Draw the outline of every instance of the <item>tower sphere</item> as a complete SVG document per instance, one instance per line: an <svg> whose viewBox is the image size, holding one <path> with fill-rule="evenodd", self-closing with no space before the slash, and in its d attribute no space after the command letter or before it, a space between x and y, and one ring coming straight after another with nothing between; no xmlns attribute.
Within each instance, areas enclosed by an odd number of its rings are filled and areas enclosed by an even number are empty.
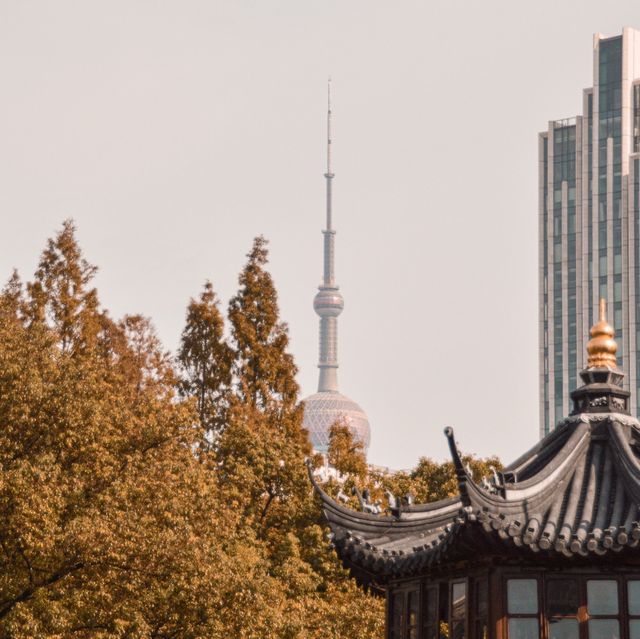
<svg viewBox="0 0 640 639"><path fill-rule="evenodd" d="M355 441L362 442L366 454L370 443L370 426L366 415L361 407L354 401L339 392L319 392L310 396L304 400L304 412L303 425L309 433L309 438L314 450L323 453L328 452L330 427L337 422L346 424L349 428Z"/></svg>
<svg viewBox="0 0 640 639"><path fill-rule="evenodd" d="M322 287L315 296L313 305L316 312L320 317L338 317L344 308L344 300L342 295L337 288L328 288Z"/></svg>

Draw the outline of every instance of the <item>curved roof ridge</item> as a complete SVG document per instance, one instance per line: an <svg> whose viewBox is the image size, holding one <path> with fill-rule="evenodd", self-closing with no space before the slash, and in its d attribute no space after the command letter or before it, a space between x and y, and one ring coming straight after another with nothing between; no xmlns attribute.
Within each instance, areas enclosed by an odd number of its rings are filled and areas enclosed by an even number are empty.
<svg viewBox="0 0 640 639"><path fill-rule="evenodd" d="M504 467L503 472L508 473L513 473L516 477L526 470L530 464L541 457L542 452L557 445L563 446L563 443L558 444L557 440L571 436L570 423L566 421L563 421L545 437L541 439L528 450L508 465Z"/></svg>
<svg viewBox="0 0 640 639"><path fill-rule="evenodd" d="M459 500L453 499L442 500L431 504L432 508L428 511L401 513L399 517L357 511L342 505L325 492L315 479L310 461L307 464L309 476L315 490L323 503L323 510L328 521L354 533L385 535L392 530L394 535L433 530L447 525L455 520L459 513L462 506Z"/></svg>
<svg viewBox="0 0 640 639"><path fill-rule="evenodd" d="M415 513L426 513L445 508L455 503L456 504L460 505L460 499L457 497L449 497L434 501L403 506L401 513L403 517Z"/></svg>
<svg viewBox="0 0 640 639"><path fill-rule="evenodd" d="M559 480L572 470L579 458L588 449L590 440L590 424L582 422L577 425L564 444L551 461L545 464L539 472L521 483L505 483L501 486L497 486L498 491L493 493L478 485L469 474L462 463L461 457L454 438L453 429L449 428L445 430L457 476L461 500L464 505L479 511L491 511L504 514L513 508L520 509L523 499L531 500L538 496L548 497L549 488L556 485Z"/></svg>
<svg viewBox="0 0 640 639"><path fill-rule="evenodd" d="M589 445L590 437L590 425L585 422L579 422L568 437L564 444L536 473L521 482L516 482L505 484L505 497L508 501L513 498L521 499L526 498L545 490L551 484L558 481L567 470L567 466L572 464Z"/></svg>
<svg viewBox="0 0 640 639"><path fill-rule="evenodd" d="M325 507L330 508L340 514L349 518L364 522L381 522L390 523L396 521L395 517L383 515L376 515L351 509L341 504L331 497L320 485L316 480L313 471L311 460L306 460L307 468L309 477L314 489L321 499Z"/></svg>
<svg viewBox="0 0 640 639"><path fill-rule="evenodd" d="M612 435L609 439L616 464L616 468L618 473L621 478L625 488L636 502L640 504L640 461L633 451L629 439L631 431L627 425L616 420L612 419L608 423L608 430Z"/></svg>

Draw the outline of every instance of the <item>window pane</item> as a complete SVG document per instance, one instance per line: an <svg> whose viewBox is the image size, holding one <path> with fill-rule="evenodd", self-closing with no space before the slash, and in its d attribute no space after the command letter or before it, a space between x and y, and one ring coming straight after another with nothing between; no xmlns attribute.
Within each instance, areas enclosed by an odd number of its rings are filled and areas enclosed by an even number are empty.
<svg viewBox="0 0 640 639"><path fill-rule="evenodd" d="M589 620L589 639L620 639L619 627L618 620L614 619L599 619L593 620Z"/></svg>
<svg viewBox="0 0 640 639"><path fill-rule="evenodd" d="M547 613L549 616L558 615L568 616L569 615L577 615L578 605L579 607L578 582L574 579L554 579L547 582Z"/></svg>
<svg viewBox="0 0 640 639"><path fill-rule="evenodd" d="M577 619L549 619L549 639L578 639L579 635L579 628Z"/></svg>
<svg viewBox="0 0 640 639"><path fill-rule="evenodd" d="M600 615L618 615L618 601L617 582L613 580L589 580L587 583L587 596L588 610L589 614Z"/></svg>
<svg viewBox="0 0 640 639"><path fill-rule="evenodd" d="M636 615L640 615L640 581L636 580L629 580L628 585L629 614Z"/></svg>
<svg viewBox="0 0 640 639"><path fill-rule="evenodd" d="M538 626L538 620L535 618L511 618L508 622L508 635L509 639L539 639Z"/></svg>
<svg viewBox="0 0 640 639"><path fill-rule="evenodd" d="M629 625L629 635L630 639L640 639L640 620L634 619L635 620L630 620Z"/></svg>
<svg viewBox="0 0 640 639"><path fill-rule="evenodd" d="M465 639L465 624L464 620L459 620L457 621L452 621L452 632L451 639Z"/></svg>
<svg viewBox="0 0 640 639"><path fill-rule="evenodd" d="M454 583L452 587L452 619L464 619L466 611L466 583Z"/></svg>
<svg viewBox="0 0 640 639"><path fill-rule="evenodd" d="M410 591L408 594L408 625L411 627L417 626L418 620L418 591Z"/></svg>
<svg viewBox="0 0 640 639"><path fill-rule="evenodd" d="M537 580L533 579L509 579L507 582L508 604L508 610L509 614L534 614L538 612Z"/></svg>

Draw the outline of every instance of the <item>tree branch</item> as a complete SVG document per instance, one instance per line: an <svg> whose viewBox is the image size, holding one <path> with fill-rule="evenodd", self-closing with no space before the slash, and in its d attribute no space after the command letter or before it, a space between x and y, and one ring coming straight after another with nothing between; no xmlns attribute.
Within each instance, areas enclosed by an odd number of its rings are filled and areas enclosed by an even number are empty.
<svg viewBox="0 0 640 639"><path fill-rule="evenodd" d="M65 568L60 569L51 575L40 584L34 584L24 590L15 597L0 603L0 619L4 618L12 611L15 606L32 598L37 591L59 582L68 575L84 567L84 562L78 562Z"/></svg>

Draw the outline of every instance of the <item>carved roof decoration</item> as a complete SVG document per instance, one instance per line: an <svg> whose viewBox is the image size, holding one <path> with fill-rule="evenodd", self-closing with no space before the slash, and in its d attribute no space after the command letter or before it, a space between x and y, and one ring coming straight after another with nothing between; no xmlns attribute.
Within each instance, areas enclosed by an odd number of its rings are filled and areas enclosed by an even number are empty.
<svg viewBox="0 0 640 639"><path fill-rule="evenodd" d="M640 541L640 423L629 414L627 407L629 393L621 388L622 373L608 360L606 365L589 367L580 373L585 384L571 394L575 409L553 431L489 482L476 483L463 464L452 429L445 429L458 481L458 497L427 504L406 506L392 509L392 515L378 515L352 510L334 500L316 483L310 468L310 474L332 533L332 542L340 558L361 585L382 588L389 580L434 572L442 564L464 559L500 554L554 557L564 562L587 556L591 562L599 557L611 558L635 551Z"/></svg>

